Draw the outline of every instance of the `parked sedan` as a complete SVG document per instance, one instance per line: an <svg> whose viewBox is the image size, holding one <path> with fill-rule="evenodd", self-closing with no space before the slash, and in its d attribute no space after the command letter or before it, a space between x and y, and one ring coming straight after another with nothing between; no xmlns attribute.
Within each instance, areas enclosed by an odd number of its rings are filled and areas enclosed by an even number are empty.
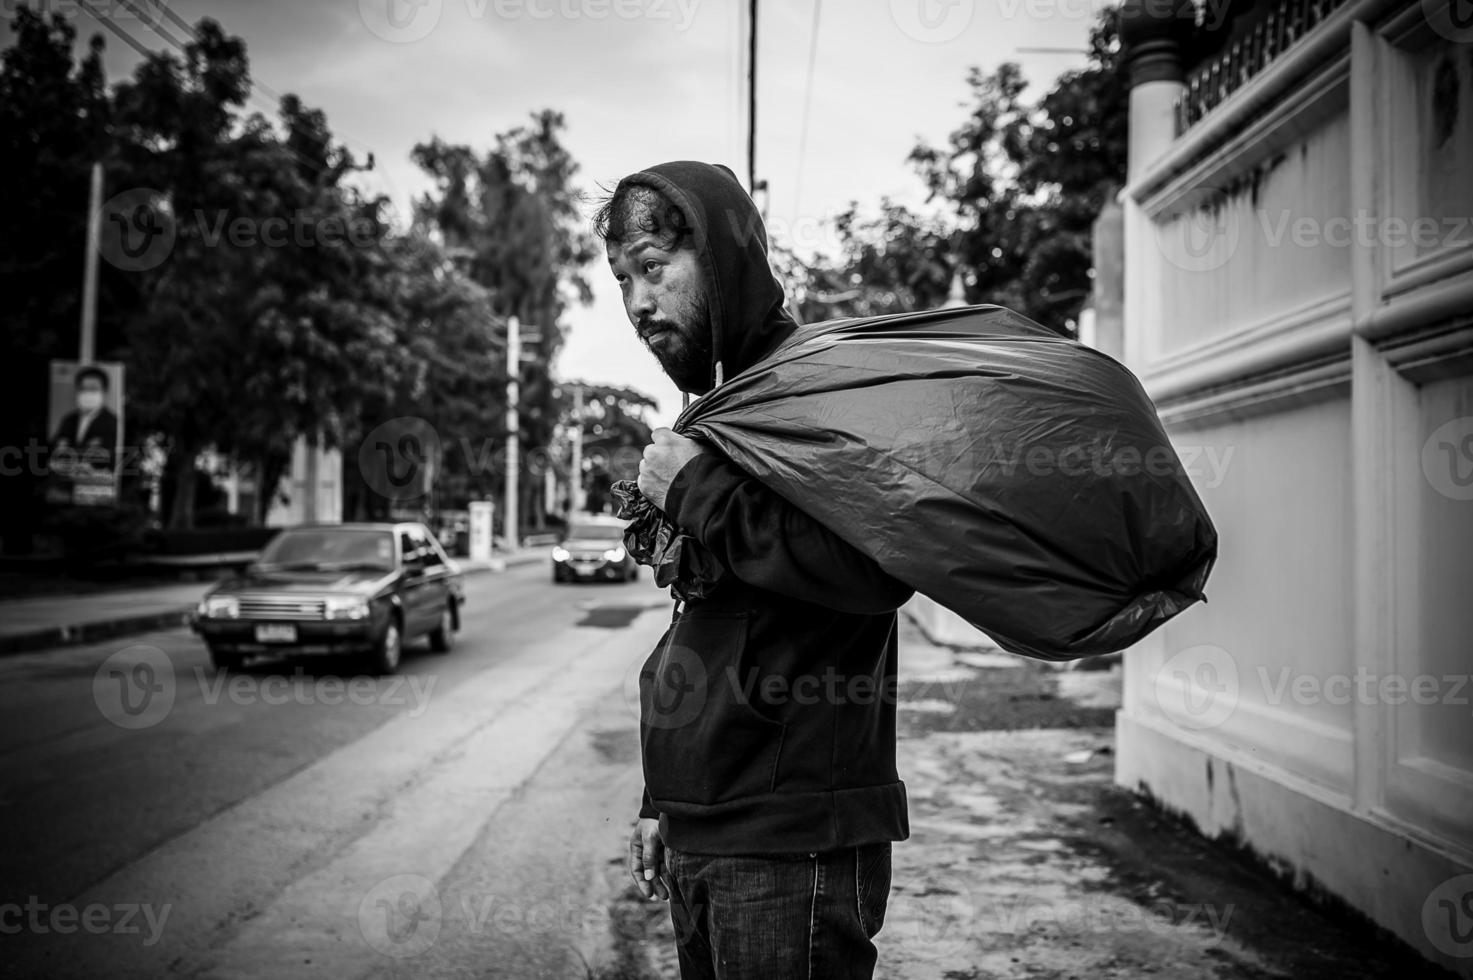
<svg viewBox="0 0 1473 980"><path fill-rule="evenodd" d="M433 651L451 650L465 599L462 571L421 523L386 523L303 526L282 531L240 576L222 582L205 595L191 620L192 627L205 641L216 669L235 669L250 655L265 653L322 654L354 653L375 673L393 673L399 665L404 642L426 635Z"/></svg>
<svg viewBox="0 0 1473 980"><path fill-rule="evenodd" d="M586 516L570 522L567 532L552 552L554 582L585 580L627 581L637 579L639 566L623 546L623 535L627 522L608 517Z"/></svg>

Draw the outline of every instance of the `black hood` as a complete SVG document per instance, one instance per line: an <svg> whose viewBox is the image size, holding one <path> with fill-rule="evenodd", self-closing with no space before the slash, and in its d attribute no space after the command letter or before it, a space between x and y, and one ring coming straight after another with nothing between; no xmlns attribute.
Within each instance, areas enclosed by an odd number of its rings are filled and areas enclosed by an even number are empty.
<svg viewBox="0 0 1473 980"><path fill-rule="evenodd" d="M723 166L691 161L679 161L662 164L625 177L619 184L649 186L682 210L692 230L704 278L705 290L712 323L714 361L708 386L714 387L718 379L717 364L721 365L720 380L731 378L762 358L791 334L797 325L784 307L784 294L769 265L765 227L755 205L731 170Z"/></svg>

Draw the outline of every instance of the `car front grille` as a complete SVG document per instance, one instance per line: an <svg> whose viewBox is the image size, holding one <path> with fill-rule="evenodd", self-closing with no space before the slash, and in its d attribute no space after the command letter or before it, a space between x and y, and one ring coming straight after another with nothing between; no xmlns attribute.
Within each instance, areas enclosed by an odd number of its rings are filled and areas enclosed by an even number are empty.
<svg viewBox="0 0 1473 980"><path fill-rule="evenodd" d="M238 598L240 619L257 620L318 621L325 620L325 600L321 598L274 595L242 595Z"/></svg>

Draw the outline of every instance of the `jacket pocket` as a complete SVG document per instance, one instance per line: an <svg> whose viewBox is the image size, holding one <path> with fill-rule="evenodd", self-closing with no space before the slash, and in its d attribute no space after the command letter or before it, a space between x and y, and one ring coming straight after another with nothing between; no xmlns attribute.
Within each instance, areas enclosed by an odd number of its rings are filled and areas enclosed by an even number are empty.
<svg viewBox="0 0 1473 980"><path fill-rule="evenodd" d="M749 701L754 694L742 663L749 628L746 613L682 616L646 663L640 678L643 757L647 785L653 800L707 805L773 791L785 726L762 715Z"/></svg>

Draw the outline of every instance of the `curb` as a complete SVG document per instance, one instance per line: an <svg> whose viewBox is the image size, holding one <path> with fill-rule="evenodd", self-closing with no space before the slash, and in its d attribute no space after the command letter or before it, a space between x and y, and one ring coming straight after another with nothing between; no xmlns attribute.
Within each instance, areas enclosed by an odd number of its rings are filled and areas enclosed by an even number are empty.
<svg viewBox="0 0 1473 980"><path fill-rule="evenodd" d="M968 645L942 640L936 637L923 621L909 608L902 606L899 612L904 615L929 644L956 653L996 653L1014 656L1029 662L1042 664L1055 670L1072 671L1109 671L1116 663L1123 663L1124 650L1066 661L1043 661L1012 654L998 646L991 644Z"/></svg>
<svg viewBox="0 0 1473 980"><path fill-rule="evenodd" d="M908 606L901 606L898 612L906 618L930 645L957 653L971 652L994 653L1005 653L1000 648L990 642L968 645L943 640L938 638L920 617L915 614Z"/></svg>
<svg viewBox="0 0 1473 980"><path fill-rule="evenodd" d="M57 626L49 626L23 632L0 636L0 656L28 653L47 648L77 645L185 625L193 608L192 604L178 609ZM491 572L503 572L508 568L532 563L544 557L539 552L493 559L497 564L488 565L462 566L462 574L468 576Z"/></svg>
<svg viewBox="0 0 1473 980"><path fill-rule="evenodd" d="M189 608L168 611L104 620L97 620L71 625L53 626L0 637L0 656L30 652L51 647L77 645L186 624Z"/></svg>

